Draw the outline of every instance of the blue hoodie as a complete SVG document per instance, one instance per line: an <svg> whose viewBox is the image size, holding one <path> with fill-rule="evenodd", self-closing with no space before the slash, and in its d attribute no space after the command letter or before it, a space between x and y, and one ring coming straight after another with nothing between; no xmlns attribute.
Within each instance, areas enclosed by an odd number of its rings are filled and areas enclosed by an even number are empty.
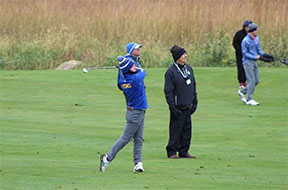
<svg viewBox="0 0 288 190"><path fill-rule="evenodd" d="M123 75L124 77L119 79L118 84L120 85L124 92L128 100L128 106L131 107L132 107L137 110L142 109L147 109L148 107L145 89L144 80L146 74L145 70L141 69L137 69L136 73L132 73L130 72Z"/></svg>
<svg viewBox="0 0 288 190"><path fill-rule="evenodd" d="M243 40L241 44L243 58L242 59L243 64L245 64L250 61L253 60L253 61L257 61L257 57L258 55L262 55L264 54L261 50L260 45L260 41L257 35L254 41L251 36L248 33L247 35Z"/></svg>
<svg viewBox="0 0 288 190"><path fill-rule="evenodd" d="M135 63L135 65L137 68L141 68L140 57L135 57L130 54L126 54L125 57L125 58L132 59Z"/></svg>
<svg viewBox="0 0 288 190"><path fill-rule="evenodd" d="M134 61L135 65L137 68L141 68L140 57L134 57L130 54L126 54L125 57L125 58L132 59ZM119 84L119 81L124 78L123 74L119 68L118 70L118 81L117 85L119 89L120 90L122 91L123 90Z"/></svg>

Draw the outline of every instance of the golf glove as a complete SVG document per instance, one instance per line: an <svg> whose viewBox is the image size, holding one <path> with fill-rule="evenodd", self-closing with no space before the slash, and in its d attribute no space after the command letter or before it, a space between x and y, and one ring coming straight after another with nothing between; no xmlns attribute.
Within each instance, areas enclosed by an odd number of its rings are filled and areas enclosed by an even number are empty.
<svg viewBox="0 0 288 190"><path fill-rule="evenodd" d="M273 62L274 60L274 56L270 54L263 54L263 57L270 58Z"/></svg>
<svg viewBox="0 0 288 190"><path fill-rule="evenodd" d="M261 55L259 59L260 60L266 62L273 62L272 58L268 58Z"/></svg>

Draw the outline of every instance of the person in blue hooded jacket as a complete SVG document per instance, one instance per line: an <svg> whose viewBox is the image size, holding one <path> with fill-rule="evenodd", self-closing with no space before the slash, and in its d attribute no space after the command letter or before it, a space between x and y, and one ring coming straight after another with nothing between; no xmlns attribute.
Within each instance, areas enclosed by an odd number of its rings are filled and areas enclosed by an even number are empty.
<svg viewBox="0 0 288 190"><path fill-rule="evenodd" d="M131 42L126 45L126 49L127 55L126 53L125 58L133 60L136 67L137 68L141 68L140 56L141 52L140 49L142 46L143 45L133 42ZM123 74L121 70L122 69L118 69L118 81L122 80L120 79L122 78L123 80ZM124 91L119 83L117 85L119 89L119 90ZM123 93L126 101L126 105L128 103L127 100L127 98L124 92Z"/></svg>
<svg viewBox="0 0 288 190"><path fill-rule="evenodd" d="M244 68L248 84L247 85L247 86L238 91L238 95L240 96L241 101L247 105L257 106L260 103L253 99L253 95L255 90L256 85L259 84L259 74L258 69L257 60L260 60L266 62L270 62L274 61L274 59L273 55L262 53L260 45L260 41L257 35L257 31L258 27L255 23L252 23L248 25L248 34L243 40L241 44L242 53L243 57L242 61ZM245 94L249 94L246 100Z"/></svg>
<svg viewBox="0 0 288 190"><path fill-rule="evenodd" d="M134 145L134 152L133 150L134 157L134 163L135 165L133 171L136 172L144 172L142 160L142 152L143 136L144 124L145 112L148 107L145 89L144 80L146 74L145 70L136 67L134 61L121 56L118 57L119 64L119 68L124 76L118 79L118 83L122 88L124 93L127 98L126 126L123 133L120 138L116 141L107 154L102 154L100 158L100 171L104 172L109 163L114 159L119 151L127 144L133 139Z"/></svg>
<svg viewBox="0 0 288 190"><path fill-rule="evenodd" d="M135 65L137 68L141 68L142 67L142 63L140 61L140 56L141 52L140 49L142 46L143 45L133 42L131 42L126 45L126 49L127 55L126 53L125 58L132 59L134 61Z"/></svg>

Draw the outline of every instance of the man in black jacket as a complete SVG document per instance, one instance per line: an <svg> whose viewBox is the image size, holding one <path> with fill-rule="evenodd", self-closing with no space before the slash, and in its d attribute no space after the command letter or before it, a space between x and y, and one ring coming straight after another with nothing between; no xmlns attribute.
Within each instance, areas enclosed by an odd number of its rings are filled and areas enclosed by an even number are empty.
<svg viewBox="0 0 288 190"><path fill-rule="evenodd" d="M173 56L174 62L169 68L165 74L165 82L164 91L167 103L168 103L170 111L169 141L166 149L168 158L178 159L179 158L197 158L189 154L188 152L190 145L192 130L191 116L196 110L198 102L197 97L196 88L196 84L193 72L193 70L190 65L186 64L186 59L187 55L185 50L178 46L174 45L170 50ZM178 157L177 152L180 152Z"/></svg>
<svg viewBox="0 0 288 190"><path fill-rule="evenodd" d="M244 68L242 62L242 56L241 43L244 38L245 37L246 37L248 29L248 25L253 22L252 21L246 20L243 23L243 28L237 32L236 33L233 39L233 45L235 49L236 58L237 66L238 76L238 80L240 84L240 88L244 88L246 84L246 78Z"/></svg>

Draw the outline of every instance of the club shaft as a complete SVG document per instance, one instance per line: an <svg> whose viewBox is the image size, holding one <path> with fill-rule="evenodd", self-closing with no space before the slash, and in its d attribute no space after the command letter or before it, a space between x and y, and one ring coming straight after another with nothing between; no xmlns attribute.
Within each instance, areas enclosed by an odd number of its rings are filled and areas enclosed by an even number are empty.
<svg viewBox="0 0 288 190"><path fill-rule="evenodd" d="M118 67L116 66L105 66L101 67L87 67L87 70L91 70L102 69L115 69Z"/></svg>

